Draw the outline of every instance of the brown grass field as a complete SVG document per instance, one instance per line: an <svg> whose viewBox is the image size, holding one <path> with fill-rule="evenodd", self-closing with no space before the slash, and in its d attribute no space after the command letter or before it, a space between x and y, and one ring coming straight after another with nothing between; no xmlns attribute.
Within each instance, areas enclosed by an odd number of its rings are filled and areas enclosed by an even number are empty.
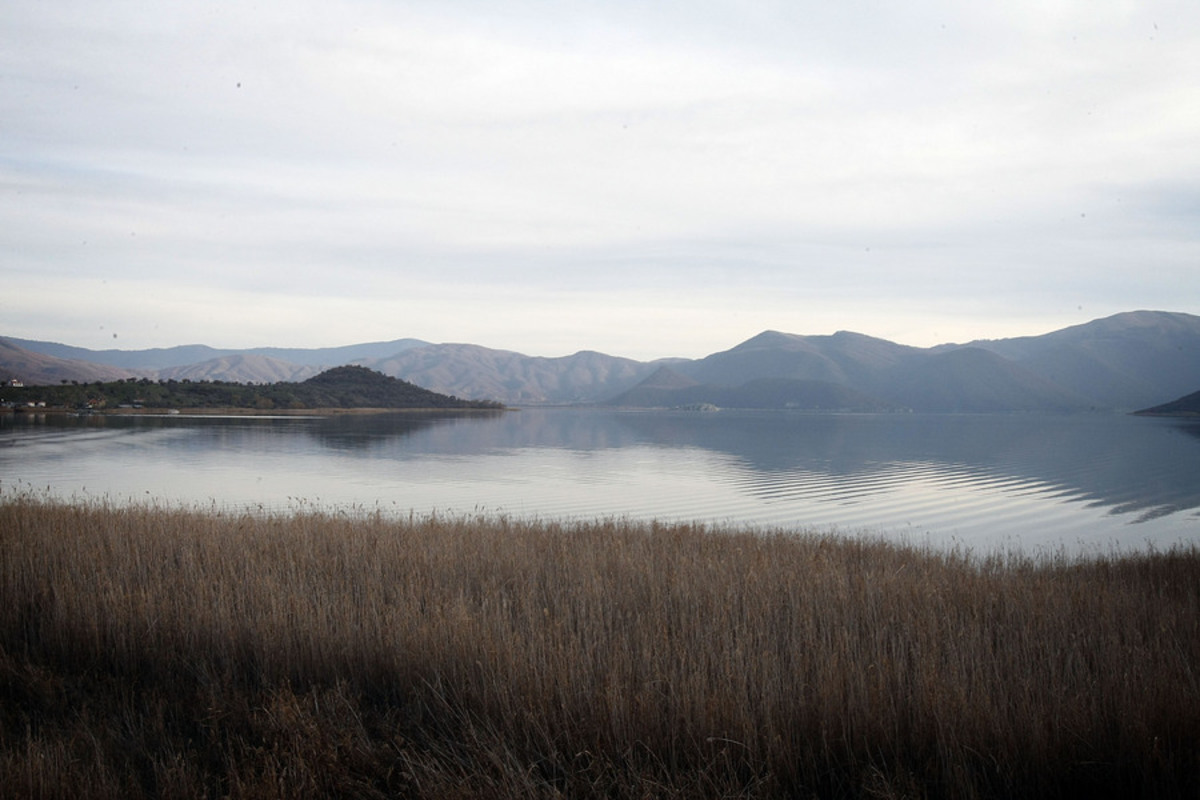
<svg viewBox="0 0 1200 800"><path fill-rule="evenodd" d="M951 553L832 535L741 532L687 525L433 517L407 520L332 511L272 515L53 501L20 496L0 501L0 797L19 797L805 798L1196 797L1200 795L1200 549L1089 558Z"/></svg>

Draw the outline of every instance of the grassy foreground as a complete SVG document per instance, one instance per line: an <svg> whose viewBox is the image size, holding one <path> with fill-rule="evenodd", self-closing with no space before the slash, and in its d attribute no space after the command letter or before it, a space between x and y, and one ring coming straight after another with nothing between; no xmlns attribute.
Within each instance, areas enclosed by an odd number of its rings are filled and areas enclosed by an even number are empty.
<svg viewBox="0 0 1200 800"><path fill-rule="evenodd" d="M0 788L12 797L631 797L1196 797L1200 789L1200 551L1088 560L1002 556L983 560L834 537L729 533L683 525L525 522L496 518L394 520L329 513L258 516L16 498L0 503Z"/></svg>

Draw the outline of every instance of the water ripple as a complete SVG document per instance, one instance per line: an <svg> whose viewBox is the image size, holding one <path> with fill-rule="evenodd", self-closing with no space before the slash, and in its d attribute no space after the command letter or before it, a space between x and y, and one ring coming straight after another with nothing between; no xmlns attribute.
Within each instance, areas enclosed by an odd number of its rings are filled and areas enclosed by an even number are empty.
<svg viewBox="0 0 1200 800"><path fill-rule="evenodd" d="M978 545L1001 541L1041 544L1200 540L1200 437L1161 421L1116 417L1070 418L632 414L528 410L482 421L448 417L334 420L106 420L101 423L58 421L30 424L0 423L0 471L9 487L15 479L50 487L65 496L80 492L270 509L325 503L417 512L489 512L542 517L615 517L678 519L798 529L819 526L889 532Z"/></svg>

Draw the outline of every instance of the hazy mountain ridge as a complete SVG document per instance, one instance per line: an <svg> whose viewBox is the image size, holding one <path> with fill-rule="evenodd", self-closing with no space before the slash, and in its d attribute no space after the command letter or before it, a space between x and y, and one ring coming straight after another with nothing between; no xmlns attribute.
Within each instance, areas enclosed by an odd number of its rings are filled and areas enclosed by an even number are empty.
<svg viewBox="0 0 1200 800"><path fill-rule="evenodd" d="M850 385L868 383L882 371L923 354L922 350L859 334L843 331L827 336L806 336L767 331L723 352L715 353L697 361L679 365L678 370L700 382L738 385L757 378L776 377L803 380L818 380Z"/></svg>
<svg viewBox="0 0 1200 800"><path fill-rule="evenodd" d="M999 340L981 340L964 345L990 350L1101 406L1131 410L1163 402L1194 390L1200 383L1200 317L1177 312L1151 311L1135 311L1115 315L1038 336Z"/></svg>
<svg viewBox="0 0 1200 800"><path fill-rule="evenodd" d="M902 369L888 370L890 381L881 393L889 402L908 408L939 412L1082 411L1093 406L1088 400L1003 357L984 349L969 347L928 355Z"/></svg>
<svg viewBox="0 0 1200 800"><path fill-rule="evenodd" d="M940 412L1079 411L1094 407L1094 403L995 353L976 347L961 347L945 350L922 350L845 332L823 337L804 337L768 332L736 347L689 364L675 365L675 373L703 383L697 386L667 387L646 382L612 400L615 405L687 406L701 403L746 407L797 408L815 410L841 409L854 411L909 410ZM661 370L652 377L656 384L663 383ZM769 381L788 381L788 385L759 383ZM827 387L839 387L841 393L831 393Z"/></svg>
<svg viewBox="0 0 1200 800"><path fill-rule="evenodd" d="M1170 401L1200 386L1200 317L1176 312L1134 311L1035 336L918 348L847 331L813 336L765 331L729 349L698 359L667 359L645 362L588 351L551 359L469 344L431 344L411 339L318 349L259 348L229 353L198 345L149 351L95 351L13 338L0 353L0 376L47 383L74 377L69 370L99 363L120 352L122 365L141 365L203 354L205 359L168 368L128 367L127 375L255 382L301 380L317 371L313 362L341 358L440 393L517 404L595 404L677 406L710 403L717 406L874 409L977 412L1016 411L1132 410ZM73 357L71 362L53 359L59 353Z"/></svg>
<svg viewBox="0 0 1200 800"><path fill-rule="evenodd" d="M7 340L0 338L0 383L11 379L33 384L52 384L71 380L82 382L106 381L145 376L120 367L78 359L53 356L25 348L13 343L17 340Z"/></svg>
<svg viewBox="0 0 1200 800"><path fill-rule="evenodd" d="M470 344L442 344L406 350L389 358L358 362L370 367L440 392L462 396L492 399L511 404L557 404L590 403L605 399L627 389L655 370L654 364L587 351L556 358L526 356L512 351L496 350Z"/></svg>
<svg viewBox="0 0 1200 800"><path fill-rule="evenodd" d="M320 373L319 367L298 364L269 356L250 354L237 354L215 358L190 365L160 369L156 372L159 379L192 380L214 380L244 383L267 383L303 381Z"/></svg>
<svg viewBox="0 0 1200 800"><path fill-rule="evenodd" d="M413 347L422 347L431 344L422 340L409 338L322 348L259 347L240 349L220 349L200 344L137 350L94 350L58 343L3 337L10 343L34 352L63 359L70 359L139 371L144 374L148 371L194 366L200 363L241 355L254 355L304 366L323 368L344 365L359 359L383 358Z"/></svg>
<svg viewBox="0 0 1200 800"><path fill-rule="evenodd" d="M723 386L708 384L695 384L673 388L649 386L640 384L609 401L611 405L630 407L690 407L710 405L718 407L756 409L800 409L805 410L869 412L894 410L879 399L867 396L844 385L828 381L765 377L753 379L738 386Z"/></svg>

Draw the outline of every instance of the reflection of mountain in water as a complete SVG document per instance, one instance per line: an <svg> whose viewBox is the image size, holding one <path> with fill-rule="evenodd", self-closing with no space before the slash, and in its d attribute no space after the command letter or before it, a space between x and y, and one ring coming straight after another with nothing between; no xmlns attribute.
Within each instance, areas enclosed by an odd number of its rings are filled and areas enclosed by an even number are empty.
<svg viewBox="0 0 1200 800"><path fill-rule="evenodd" d="M406 458L421 454L462 457L545 449L585 452L641 446L704 450L736 459L747 471L741 489L759 497L807 496L845 502L885 490L901 490L917 478L944 486L995 487L1008 491L1054 494L1147 518L1200 506L1200 424L1112 415L837 415L764 412L677 413L558 409L499 412L494 414L392 414L334 417L319 421L308 429L324 446L369 458Z"/></svg>
<svg viewBox="0 0 1200 800"><path fill-rule="evenodd" d="M1112 513L1138 513L1142 520L1200 506L1200 425L1111 415L1040 416L868 415L721 414L626 414L620 420L646 441L675 446L691 446L734 456L755 472L755 493L782 494L816 476L851 489L872 485L895 486L907 474L933 475L945 482L980 482L1022 490L1052 491L1109 508Z"/></svg>
<svg viewBox="0 0 1200 800"><path fill-rule="evenodd" d="M532 448L595 450L637 444L637 434L616 423L611 412L556 410L473 412L468 414L431 412L337 416L322 420L310 430L324 445L336 449L360 449L370 456L387 457L398 452L461 456L469 456Z"/></svg>
<svg viewBox="0 0 1200 800"><path fill-rule="evenodd" d="M503 412L484 411L467 413L455 412L417 412L350 414L333 415L319 419L306 430L324 446L334 450L351 451L369 451L381 448L386 449L398 440L404 440L439 427L463 425L474 426L492 419Z"/></svg>
<svg viewBox="0 0 1200 800"><path fill-rule="evenodd" d="M991 514L1002 505L1005 513L1019 514L1021 505L1006 499L1024 495L1051 504L1075 500L1139 520L1200 508L1200 422L1114 415L1023 415L813 414L778 412L689 413L567 409L543 409L486 413L403 413L301 418L68 417L64 415L7 415L30 418L0 420L0 428L29 429L15 441L27 449L45 443L39 459L80 458L84 451L104 454L106 464L120 458L177 460L178 453L199 454L205 464L222 464L250 454L282 459L277 462L249 461L259 470L289 469L337 476L348 458L352 474L395 475L395 462L457 461L450 472L464 481L489 480L498 472L574 488L559 491L584 497L593 489L575 486L592 478L583 460L593 459L611 470L638 469L637 464L661 462L681 506L689 505L689 484L677 481L678 474L703 475L721 490L750 501L815 501L825 508L874 503L881 518L904 519L901 506L919 507L931 494L953 518L952 505L980 502L982 491L991 495L980 513ZM695 472L675 469L680 464L700 465ZM70 443L70 451L51 447L59 440ZM656 474L645 473L651 495ZM965 506L953 525L972 514ZM322 451L338 460L321 462ZM727 510L713 507L713 517Z"/></svg>
<svg viewBox="0 0 1200 800"><path fill-rule="evenodd" d="M846 502L886 489L898 489L918 477L943 485L994 486L1010 491L1048 492L1146 518L1200 506L1200 424L1112 415L843 415L736 412L705 413L621 412L560 409L499 412L492 414L390 414L334 417L321 420L308 429L324 446L370 458L411 457L418 454L464 457L542 449L585 452L637 446L701 449L732 457L750 471L742 489L759 497L805 494Z"/></svg>

